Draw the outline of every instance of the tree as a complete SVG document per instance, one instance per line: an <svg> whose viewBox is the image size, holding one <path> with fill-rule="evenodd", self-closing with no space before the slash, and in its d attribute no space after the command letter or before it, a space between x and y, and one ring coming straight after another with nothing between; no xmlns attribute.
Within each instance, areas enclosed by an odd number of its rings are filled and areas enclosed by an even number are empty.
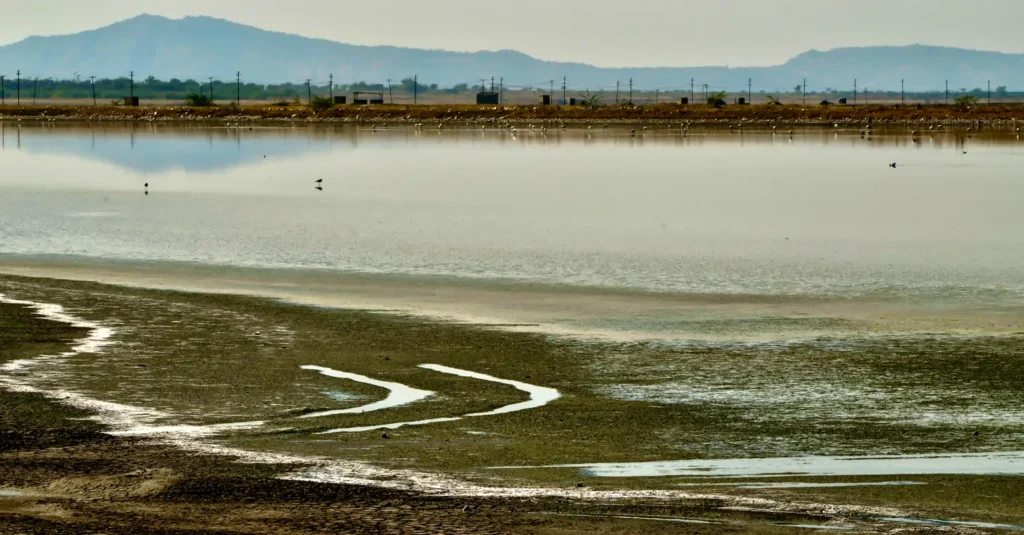
<svg viewBox="0 0 1024 535"><path fill-rule="evenodd" d="M1007 86L1000 86L995 89L995 94L1000 97L1006 97L1008 94L1008 90Z"/></svg>
<svg viewBox="0 0 1024 535"><path fill-rule="evenodd" d="M802 93L803 86L799 84L795 86L794 92L797 93Z"/></svg>

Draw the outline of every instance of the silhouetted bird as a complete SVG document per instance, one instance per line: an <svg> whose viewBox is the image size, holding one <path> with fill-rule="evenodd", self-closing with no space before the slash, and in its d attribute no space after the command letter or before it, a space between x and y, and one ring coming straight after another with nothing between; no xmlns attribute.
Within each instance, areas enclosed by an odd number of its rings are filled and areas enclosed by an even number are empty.
<svg viewBox="0 0 1024 535"><path fill-rule="evenodd" d="M323 188L320 186L316 186L315 189L319 191L323 191Z"/></svg>
<svg viewBox="0 0 1024 535"><path fill-rule="evenodd" d="M892 168L897 168L897 163L891 163L890 166Z"/></svg>
<svg viewBox="0 0 1024 535"><path fill-rule="evenodd" d="M143 187L148 188L149 185L148 182L143 185L145 186Z"/></svg>
<svg viewBox="0 0 1024 535"><path fill-rule="evenodd" d="M324 183L322 178L317 180L316 179L315 183L320 184Z"/></svg>

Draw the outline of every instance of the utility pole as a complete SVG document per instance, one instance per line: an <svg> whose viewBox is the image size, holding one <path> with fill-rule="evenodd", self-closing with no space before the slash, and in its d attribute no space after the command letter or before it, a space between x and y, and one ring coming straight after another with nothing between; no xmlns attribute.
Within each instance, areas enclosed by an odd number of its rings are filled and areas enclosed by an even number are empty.
<svg viewBox="0 0 1024 535"><path fill-rule="evenodd" d="M553 99L554 93L553 86L554 80L550 80L550 86L549 97Z"/></svg>
<svg viewBox="0 0 1024 535"><path fill-rule="evenodd" d="M633 80L634 79L630 78L629 83L629 104L633 106Z"/></svg>
<svg viewBox="0 0 1024 535"><path fill-rule="evenodd" d="M0 105L5 105L5 80L4 76L0 75Z"/></svg>
<svg viewBox="0 0 1024 535"><path fill-rule="evenodd" d="M491 93L494 93L495 87L495 77L492 76L491 79Z"/></svg>
<svg viewBox="0 0 1024 535"><path fill-rule="evenodd" d="M391 80L390 77L387 81L388 83L389 99L391 104L394 104L393 97L393 93ZM332 88L332 92L331 97L333 103L333 75L331 75L332 81L331 80Z"/></svg>
<svg viewBox="0 0 1024 535"><path fill-rule="evenodd" d="M748 104L752 104L752 78L748 78Z"/></svg>
<svg viewBox="0 0 1024 535"><path fill-rule="evenodd" d="M418 101L418 75L414 75L414 105L416 105Z"/></svg>
<svg viewBox="0 0 1024 535"><path fill-rule="evenodd" d="M33 93L33 105L36 105L37 93L38 82L38 78L34 78Z"/></svg>
<svg viewBox="0 0 1024 535"><path fill-rule="evenodd" d="M691 78L691 95L690 100L691 104L695 103L694 79L695 78Z"/></svg>
<svg viewBox="0 0 1024 535"><path fill-rule="evenodd" d="M503 77L501 77L499 83L499 104L503 104Z"/></svg>
<svg viewBox="0 0 1024 535"><path fill-rule="evenodd" d="M19 69L16 73L17 79L17 105L21 106L20 105L20 71Z"/></svg>
<svg viewBox="0 0 1024 535"><path fill-rule="evenodd" d="M481 79L481 92L486 92L486 79Z"/></svg>
<svg viewBox="0 0 1024 535"><path fill-rule="evenodd" d="M91 83L92 93L94 103L94 107L97 103L97 101L95 87L95 76L90 76Z"/></svg>
<svg viewBox="0 0 1024 535"><path fill-rule="evenodd" d="M806 105L806 96L807 92L806 83L806 77L805 79L804 77L802 86L803 100L803 105Z"/></svg>
<svg viewBox="0 0 1024 535"><path fill-rule="evenodd" d="M214 100L214 90L213 81L212 77L209 77L208 79L210 83L210 94L211 104Z"/></svg>
<svg viewBox="0 0 1024 535"><path fill-rule="evenodd" d="M988 104L991 104L991 82L989 79L988 84Z"/></svg>
<svg viewBox="0 0 1024 535"><path fill-rule="evenodd" d="M562 104L565 105L567 104L567 77L563 77L563 95Z"/></svg>
<svg viewBox="0 0 1024 535"><path fill-rule="evenodd" d="M130 96L134 101L134 71L131 71L130 76Z"/></svg>
<svg viewBox="0 0 1024 535"><path fill-rule="evenodd" d="M240 108L240 71L236 71L236 103Z"/></svg>
<svg viewBox="0 0 1024 535"><path fill-rule="evenodd" d="M858 104L857 103L858 89L858 82L856 78L854 81L854 105Z"/></svg>
<svg viewBox="0 0 1024 535"><path fill-rule="evenodd" d="M660 90L658 89L656 89L656 105L660 103Z"/></svg>
<svg viewBox="0 0 1024 535"><path fill-rule="evenodd" d="M905 80L901 78L901 105L905 105Z"/></svg>
<svg viewBox="0 0 1024 535"><path fill-rule="evenodd" d="M332 105L334 101L333 89L334 87L333 80L333 74L332 72L329 76L329 86L330 84L329 94L331 99ZM389 91L390 93L390 79L388 79Z"/></svg>
<svg viewBox="0 0 1024 535"><path fill-rule="evenodd" d="M948 78L945 82L945 104L948 105L949 103L949 83Z"/></svg>
<svg viewBox="0 0 1024 535"><path fill-rule="evenodd" d="M616 81L616 91L615 104L618 105L620 104L620 81Z"/></svg>
<svg viewBox="0 0 1024 535"><path fill-rule="evenodd" d="M307 78L306 82L307 86L307 91L308 101L311 105L312 100L311 91L311 80Z"/></svg>

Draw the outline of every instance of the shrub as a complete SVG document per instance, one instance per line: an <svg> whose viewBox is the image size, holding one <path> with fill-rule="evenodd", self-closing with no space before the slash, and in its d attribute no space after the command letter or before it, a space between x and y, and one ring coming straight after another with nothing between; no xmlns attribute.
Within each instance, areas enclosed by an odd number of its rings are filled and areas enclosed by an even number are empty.
<svg viewBox="0 0 1024 535"><path fill-rule="evenodd" d="M208 107L213 105L213 101L211 97L207 95L199 94L195 93L191 93L185 97L185 103L187 106L202 107Z"/></svg>
<svg viewBox="0 0 1024 535"><path fill-rule="evenodd" d="M955 105L960 108L968 108L977 104L977 98L972 95L963 95L956 98L954 102Z"/></svg>
<svg viewBox="0 0 1024 535"><path fill-rule="evenodd" d="M727 105L725 99L727 95L725 91L719 91L721 92L713 93L709 94L707 100L707 104L716 108L721 108Z"/></svg>
<svg viewBox="0 0 1024 535"><path fill-rule="evenodd" d="M310 103L310 107L314 110L319 111L328 110L334 107L334 103L332 98L328 97L314 97Z"/></svg>

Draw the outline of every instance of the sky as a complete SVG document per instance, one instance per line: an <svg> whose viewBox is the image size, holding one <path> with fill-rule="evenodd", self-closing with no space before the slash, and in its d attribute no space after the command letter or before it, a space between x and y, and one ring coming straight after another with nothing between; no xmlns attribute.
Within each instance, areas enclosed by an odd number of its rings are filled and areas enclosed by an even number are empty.
<svg viewBox="0 0 1024 535"><path fill-rule="evenodd" d="M711 65L751 66L779 64L806 50L851 46L928 44L1019 53L1024 53L1024 33L1019 26L1024 17L1024 0L520 0L490 3L478 0L224 0L31 0L5 4L0 21L0 44L12 43L32 35L66 34L96 28L146 12L176 18L188 15L208 15L272 30L356 44L399 46L463 51L515 49L545 60L576 61L603 66L688 66Z"/></svg>

